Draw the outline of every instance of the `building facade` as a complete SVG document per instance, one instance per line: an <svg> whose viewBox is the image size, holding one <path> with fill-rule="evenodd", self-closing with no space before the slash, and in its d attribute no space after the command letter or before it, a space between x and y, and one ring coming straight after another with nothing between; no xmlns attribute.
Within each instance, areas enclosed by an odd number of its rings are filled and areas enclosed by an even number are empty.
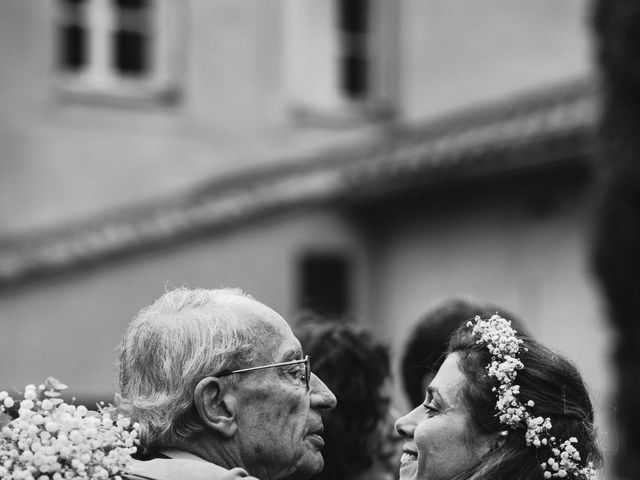
<svg viewBox="0 0 640 480"><path fill-rule="evenodd" d="M411 326L428 307L449 296L470 296L494 302L520 315L533 334L563 351L578 364L592 388L606 445L613 444L608 328L588 262L592 186L589 171L598 92L592 83L587 0L484 0L330 1L294 0L10 0L0 4L0 102L0 328L0 388L14 388L54 374L70 385L80 400L105 399L115 390L114 348L131 316L171 286L239 286L291 319L305 306L356 319L389 341L397 357ZM406 402L399 393L394 400L402 410Z"/></svg>

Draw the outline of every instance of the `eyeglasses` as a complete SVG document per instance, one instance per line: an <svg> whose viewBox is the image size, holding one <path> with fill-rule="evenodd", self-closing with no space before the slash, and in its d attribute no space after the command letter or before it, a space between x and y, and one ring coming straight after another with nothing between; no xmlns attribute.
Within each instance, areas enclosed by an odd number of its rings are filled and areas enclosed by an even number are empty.
<svg viewBox="0 0 640 480"><path fill-rule="evenodd" d="M307 354L303 359L265 365L236 370L228 372L224 372L215 376L219 377L228 376L234 374L242 373L266 369L271 368L295 365L304 364L305 372L305 377L304 379L307 391L309 391L310 385L310 379L311 371L310 362L310 358Z"/></svg>

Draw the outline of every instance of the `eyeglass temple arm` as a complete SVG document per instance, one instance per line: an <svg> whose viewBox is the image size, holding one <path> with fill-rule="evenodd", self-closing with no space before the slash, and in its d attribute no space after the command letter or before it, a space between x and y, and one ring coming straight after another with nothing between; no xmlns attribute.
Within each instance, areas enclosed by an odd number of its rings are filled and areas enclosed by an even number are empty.
<svg viewBox="0 0 640 480"><path fill-rule="evenodd" d="M236 370L218 375L219 376L225 376L233 374L259 370L275 367L277 367L297 364L301 363L305 363L309 361L309 356L307 355L302 359L279 363L260 366Z"/></svg>

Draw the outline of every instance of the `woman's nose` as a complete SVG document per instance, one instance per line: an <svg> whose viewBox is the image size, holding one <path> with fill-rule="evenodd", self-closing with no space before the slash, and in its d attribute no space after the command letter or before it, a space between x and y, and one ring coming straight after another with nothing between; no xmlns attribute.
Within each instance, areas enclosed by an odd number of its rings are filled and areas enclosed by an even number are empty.
<svg viewBox="0 0 640 480"><path fill-rule="evenodd" d="M317 409L330 410L336 407L337 401L335 396L319 377L312 373L311 375L310 388L310 399L311 407Z"/></svg>
<svg viewBox="0 0 640 480"><path fill-rule="evenodd" d="M414 417L414 413L415 413L417 409L413 410L404 416L398 419L395 424L395 430L401 437L406 438L412 438L413 436L416 424Z"/></svg>

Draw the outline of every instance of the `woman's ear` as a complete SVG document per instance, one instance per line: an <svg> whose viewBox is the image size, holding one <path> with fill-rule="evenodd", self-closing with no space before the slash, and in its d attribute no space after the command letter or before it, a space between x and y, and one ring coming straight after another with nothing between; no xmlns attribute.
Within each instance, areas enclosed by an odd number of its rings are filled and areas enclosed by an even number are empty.
<svg viewBox="0 0 640 480"><path fill-rule="evenodd" d="M236 415L237 411L237 401L235 397L232 393L226 391L220 380L215 377L208 377L198 382L194 390L194 402L200 418L203 424L209 428L228 438L232 437L236 433L237 429Z"/></svg>

